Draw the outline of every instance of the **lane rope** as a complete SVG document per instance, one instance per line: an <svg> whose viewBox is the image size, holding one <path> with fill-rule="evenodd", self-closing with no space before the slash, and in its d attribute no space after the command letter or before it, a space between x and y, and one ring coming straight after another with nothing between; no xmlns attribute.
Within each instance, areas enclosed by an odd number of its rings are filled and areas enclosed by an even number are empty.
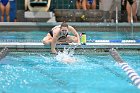
<svg viewBox="0 0 140 93"><path fill-rule="evenodd" d="M8 53L8 48L7 47L3 48L0 52L0 60L4 58Z"/></svg>
<svg viewBox="0 0 140 93"><path fill-rule="evenodd" d="M114 58L121 68L127 75L131 80L136 87L140 89L140 77L134 69L130 66L129 65L129 64L124 61L123 60L119 54L116 50L117 49L110 49L110 51L109 51L111 56Z"/></svg>

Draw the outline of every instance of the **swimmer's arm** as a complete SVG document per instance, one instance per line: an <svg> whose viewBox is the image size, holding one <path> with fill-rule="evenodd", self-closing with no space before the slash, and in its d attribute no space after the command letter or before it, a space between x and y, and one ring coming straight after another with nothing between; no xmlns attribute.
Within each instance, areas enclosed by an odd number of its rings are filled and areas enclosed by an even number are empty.
<svg viewBox="0 0 140 93"><path fill-rule="evenodd" d="M58 41L58 32L56 35L55 33L52 39L51 46L51 52L53 53L57 53L56 48L55 50L57 39Z"/></svg>
<svg viewBox="0 0 140 93"><path fill-rule="evenodd" d="M59 25L54 27L53 26L52 31L58 28L59 28L59 30L61 25Z"/></svg>
<svg viewBox="0 0 140 93"><path fill-rule="evenodd" d="M25 5L25 11L27 11L28 7L28 2L29 4L28 0L25 0L24 5L25 3L24 7Z"/></svg>
<svg viewBox="0 0 140 93"><path fill-rule="evenodd" d="M79 43L80 43L80 37L78 33L75 28L74 28L71 26L69 26L70 31L75 35L73 36L76 36L78 41L76 42Z"/></svg>

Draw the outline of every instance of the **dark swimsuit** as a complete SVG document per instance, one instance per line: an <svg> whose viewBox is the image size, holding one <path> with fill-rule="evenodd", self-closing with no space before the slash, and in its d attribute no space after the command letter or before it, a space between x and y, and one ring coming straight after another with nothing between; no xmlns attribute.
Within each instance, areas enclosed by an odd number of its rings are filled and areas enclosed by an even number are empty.
<svg viewBox="0 0 140 93"><path fill-rule="evenodd" d="M66 38L68 34L68 33L64 36L59 37L58 41L59 40L61 40ZM49 33L53 38L53 31L49 31Z"/></svg>
<svg viewBox="0 0 140 93"><path fill-rule="evenodd" d="M9 1L10 0L1 0L1 2L5 7Z"/></svg>
<svg viewBox="0 0 140 93"><path fill-rule="evenodd" d="M77 0L77 1L82 3L83 0Z"/></svg>
<svg viewBox="0 0 140 93"><path fill-rule="evenodd" d="M88 3L91 4L92 4L94 0L88 0Z"/></svg>
<svg viewBox="0 0 140 93"><path fill-rule="evenodd" d="M128 1L131 6L134 2L133 0L126 0Z"/></svg>
<svg viewBox="0 0 140 93"><path fill-rule="evenodd" d="M49 33L53 38L53 31L49 31Z"/></svg>

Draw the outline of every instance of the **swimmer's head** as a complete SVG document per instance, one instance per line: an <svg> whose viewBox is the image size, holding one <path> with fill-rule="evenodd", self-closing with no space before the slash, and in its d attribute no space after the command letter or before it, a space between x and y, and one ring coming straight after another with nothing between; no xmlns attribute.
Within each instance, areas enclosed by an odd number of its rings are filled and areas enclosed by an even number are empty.
<svg viewBox="0 0 140 93"><path fill-rule="evenodd" d="M67 25L64 21L61 25L60 30L60 35L62 36L66 36L68 32L68 23Z"/></svg>
<svg viewBox="0 0 140 93"><path fill-rule="evenodd" d="M65 27L69 28L68 27L68 24L65 22L63 22L60 27L60 28Z"/></svg>

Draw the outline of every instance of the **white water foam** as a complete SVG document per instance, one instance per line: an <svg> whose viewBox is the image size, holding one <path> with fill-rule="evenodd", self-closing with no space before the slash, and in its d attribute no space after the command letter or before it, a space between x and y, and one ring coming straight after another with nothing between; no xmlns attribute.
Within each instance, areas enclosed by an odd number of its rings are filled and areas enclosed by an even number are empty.
<svg viewBox="0 0 140 93"><path fill-rule="evenodd" d="M69 49L66 49L65 47L63 52L60 52L59 50L57 57L56 55L56 60L60 62L67 63L73 63L77 61L77 59L73 56L74 54L74 49L67 48Z"/></svg>

